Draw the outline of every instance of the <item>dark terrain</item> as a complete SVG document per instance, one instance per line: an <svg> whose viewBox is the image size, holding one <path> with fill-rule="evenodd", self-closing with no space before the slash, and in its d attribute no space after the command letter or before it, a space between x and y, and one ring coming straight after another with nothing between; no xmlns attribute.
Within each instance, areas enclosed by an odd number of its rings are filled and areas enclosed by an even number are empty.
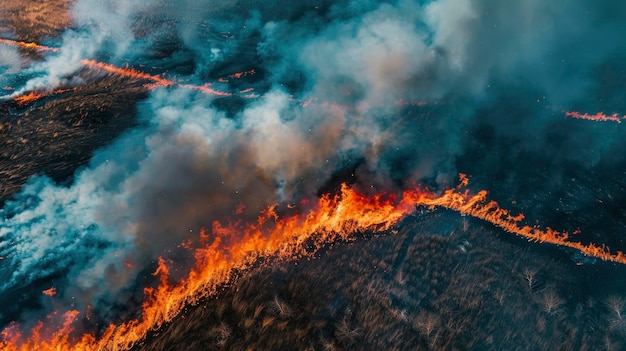
<svg viewBox="0 0 626 351"><path fill-rule="evenodd" d="M626 322L617 314L624 311L623 281L604 280L602 276L624 276L624 267L601 263L579 266L558 248L532 244L510 238L483 222L462 217L449 211L437 211L408 218L398 226L397 234L366 235L356 242L336 244L319 252L314 259L283 263L245 273L239 281L216 296L188 309L171 323L157 331L134 350L494 350L618 350L626 341Z"/></svg>

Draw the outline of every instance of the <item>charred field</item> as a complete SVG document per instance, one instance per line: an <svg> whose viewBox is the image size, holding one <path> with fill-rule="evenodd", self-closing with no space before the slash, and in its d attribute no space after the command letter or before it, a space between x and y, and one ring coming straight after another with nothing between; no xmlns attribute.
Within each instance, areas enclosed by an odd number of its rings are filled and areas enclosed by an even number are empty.
<svg viewBox="0 0 626 351"><path fill-rule="evenodd" d="M243 273L237 281L214 296L186 309L169 324L150 334L135 350L238 350L261 349L284 350L443 350L495 350L504 349L539 350L593 350L599 345L622 345L626 336L616 324L612 302L623 289L623 281L607 280L600 277L624 274L624 267L573 267L567 254L554 247L542 250L518 240L508 240L499 232L479 221L461 217L449 210L409 217L389 233L364 233L353 243L340 243L321 249L313 258L292 262L280 262Z"/></svg>

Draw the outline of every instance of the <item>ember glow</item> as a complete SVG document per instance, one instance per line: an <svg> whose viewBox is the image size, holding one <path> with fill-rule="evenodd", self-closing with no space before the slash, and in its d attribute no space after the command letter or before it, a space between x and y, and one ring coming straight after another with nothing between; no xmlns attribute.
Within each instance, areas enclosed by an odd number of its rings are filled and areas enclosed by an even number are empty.
<svg viewBox="0 0 626 351"><path fill-rule="evenodd" d="M238 279L236 272L243 272L260 259L294 260L312 255L321 248L333 242L355 240L357 233L367 231L381 232L387 231L420 206L453 210L464 216L469 216L483 220L510 233L521 236L527 240L573 248L588 256L626 265L626 256L621 252L612 253L607 247L570 241L568 233L524 224L524 214L513 215L494 201L489 201L485 189L474 195L462 188L468 185L468 178L462 174L458 188L446 190L440 195L424 189L409 190L398 196L391 194L365 196L344 184L339 194L322 196L314 206L300 205L300 213L289 215L278 215L276 206L272 206L260 214L256 223L243 224L239 221L228 224L215 222L210 230L201 230L198 240L203 246L192 251L196 264L186 278L175 284L171 284L169 278L170 265L160 258L154 275L159 277L160 284L155 288L146 288L141 318L116 325L111 324L100 337L89 335L76 336L71 327L72 321L79 315L79 311L70 311L64 314L62 327L57 330L54 323L40 323L31 332L29 337L22 337L17 330L18 326L14 325L3 331L3 350L21 350L49 349L60 350L128 350L146 337L147 333L158 328L180 314L186 306L196 304L201 299L216 293L217 289Z"/></svg>
<svg viewBox="0 0 626 351"><path fill-rule="evenodd" d="M122 68L101 62L86 59L81 62L87 67L95 69L100 69L106 71L110 73L117 74L124 77L135 78L135 79L152 81L155 87L167 87L176 84L172 81L156 75L151 75L137 70L133 68Z"/></svg>
<svg viewBox="0 0 626 351"><path fill-rule="evenodd" d="M621 123L626 117L626 116L620 116L619 114L615 113L611 115L607 115L602 112L597 113L592 115L587 113L582 113L574 111L569 111L564 114L568 117L572 117L572 118L588 120L600 122L605 122L607 121Z"/></svg>
<svg viewBox="0 0 626 351"><path fill-rule="evenodd" d="M57 52L60 50L57 48L51 47L31 42L26 42L0 38L0 43L28 50L36 50L44 52Z"/></svg>
<svg viewBox="0 0 626 351"><path fill-rule="evenodd" d="M170 80L161 76L148 74L133 68L121 68L108 64L91 60L83 60L84 65L89 68L96 69L100 69L113 74L117 74L124 77L135 78L133 79L153 81L153 83L146 86L147 88L151 89L159 87L169 87L174 86L186 89L196 90L208 95L218 96L223 97L228 96L232 96L233 94L216 90L212 88L212 84L208 83L202 85L182 84L178 83L174 80Z"/></svg>
<svg viewBox="0 0 626 351"><path fill-rule="evenodd" d="M14 101L21 105L25 105L33 102L45 96L46 95L42 92L36 92L34 91L27 94L15 97Z"/></svg>
<svg viewBox="0 0 626 351"><path fill-rule="evenodd" d="M232 96L233 94L216 90L212 88L210 83L206 83L202 85L181 84L158 75L149 74L130 67L118 67L110 64L89 59L84 59L80 62L87 68L101 70L124 77L140 80L144 80L151 81L151 84L146 85L147 88L152 89L159 87L168 87L175 86L187 89L195 90L209 95L220 96ZM4 39L0 39L0 43L30 50L34 50L54 52L59 52L59 49L42 45L35 43L28 43L14 40ZM14 100L20 104L27 104L39 99L46 95L41 92L31 92L15 97ZM249 71L237 72L228 76L228 78L235 79L254 74L254 69ZM228 82L227 79L220 78L219 82Z"/></svg>

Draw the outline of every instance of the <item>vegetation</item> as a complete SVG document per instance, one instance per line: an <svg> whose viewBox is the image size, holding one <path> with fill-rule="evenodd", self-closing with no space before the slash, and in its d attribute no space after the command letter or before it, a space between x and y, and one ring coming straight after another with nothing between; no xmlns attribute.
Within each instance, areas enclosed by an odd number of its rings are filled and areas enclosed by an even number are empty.
<svg viewBox="0 0 626 351"><path fill-rule="evenodd" d="M189 309L186 313L148 338L137 350L409 350L596 350L600 344L607 350L616 350L626 342L625 300L617 295L606 297L582 287L577 282L588 280L592 267L580 267L559 252L537 253L522 242L504 243L496 232L477 221L462 221L459 216L447 211L437 211L419 218L410 218L397 228L397 233L373 237L366 235L356 242L338 245L319 253L316 259L280 263L246 273L233 285L217 296Z"/></svg>

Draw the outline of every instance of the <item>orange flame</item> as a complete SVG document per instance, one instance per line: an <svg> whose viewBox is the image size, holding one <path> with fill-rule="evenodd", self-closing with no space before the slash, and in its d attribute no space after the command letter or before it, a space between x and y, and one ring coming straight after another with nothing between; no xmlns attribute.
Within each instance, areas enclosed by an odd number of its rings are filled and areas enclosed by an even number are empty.
<svg viewBox="0 0 626 351"><path fill-rule="evenodd" d="M181 84L158 75L153 75L131 68L121 68L113 65L100 62L93 60L83 60L82 63L87 67L100 69L112 73L127 77L143 80L148 80L154 83L145 87L152 89L158 87L165 87L176 86L182 88L195 90L206 94L223 97L228 96L232 96L233 94L216 90L212 88L210 82L203 85Z"/></svg>
<svg viewBox="0 0 626 351"><path fill-rule="evenodd" d="M487 192L483 190L474 195L460 189L467 185L468 178L462 174L460 185L439 195L429 190L419 189L406 191L400 196L379 194L372 196L363 195L343 184L338 196L324 195L311 209L300 214L280 216L274 205L262 212L255 223L245 225L239 222L226 225L215 221L210 236L205 229L200 232L200 242L203 246L192 251L197 262L186 278L174 285L169 280L169 263L160 258L154 275L159 276L160 284L155 288L146 288L141 318L118 324L111 324L99 338L88 334L72 339L68 336L72 331L70 324L78 313L72 310L60 329L52 334L46 331L41 323L31 331L31 336L24 341L15 324L1 332L0 348L7 350L128 350L146 337L149 332L158 328L178 315L187 305L196 303L202 298L214 294L220 286L236 279L236 272L249 268L258 258L273 257L284 260L291 260L311 255L311 248L318 249L337 240L354 240L356 232L388 230L420 206L449 209L484 220L508 232L524 237L529 240L575 248L586 255L610 261L626 264L626 256L621 252L611 253L607 247L570 241L568 233L532 226L522 225L523 215L514 216L495 202L487 200ZM300 206L308 206L306 201Z"/></svg>
<svg viewBox="0 0 626 351"><path fill-rule="evenodd" d="M88 59L83 59L82 64L86 67L100 69L112 73L127 77L143 80L148 80L154 83L146 87L150 89L157 87L164 87L175 86L200 91L206 94L218 96L232 96L232 93L223 92L210 88L210 84L199 85L179 84L172 80L170 80L158 75L153 75L131 68L122 68L109 64ZM30 42L25 42L0 38L0 43L26 49L53 52L59 52L59 49ZM25 104L40 98L45 95L35 92L20 96L15 98L15 101L21 104ZM239 72L227 76L230 78L240 78L247 75L254 74L254 70Z"/></svg>
<svg viewBox="0 0 626 351"><path fill-rule="evenodd" d="M239 79L245 76L252 75L253 75L257 72L253 69L251 69L251 70L239 72L234 73L227 76L227 78L219 78L218 81L224 83L229 81L229 79Z"/></svg>
<svg viewBox="0 0 626 351"><path fill-rule="evenodd" d="M151 75L137 70L133 68L122 68L109 64L92 60L84 59L86 60L82 60L83 65L90 68L95 68L99 69L122 76L132 78L143 80L148 80L153 82L157 86L161 86L165 87L174 85L175 83L172 81L156 75Z"/></svg>
<svg viewBox="0 0 626 351"><path fill-rule="evenodd" d="M54 287L52 287L43 291L42 292L43 294L51 297L56 295L56 288Z"/></svg>
<svg viewBox="0 0 626 351"><path fill-rule="evenodd" d="M57 52L60 50L58 48L50 47L31 42L26 42L7 39L0 38L0 43L17 47L24 49L44 51Z"/></svg>
<svg viewBox="0 0 626 351"><path fill-rule="evenodd" d="M33 102L45 96L45 94L41 92L33 91L25 95L18 96L14 98L14 101L21 105L25 105Z"/></svg>
<svg viewBox="0 0 626 351"><path fill-rule="evenodd" d="M606 115L602 112L599 112L594 115L591 115L587 113L582 113L574 111L569 111L564 113L568 117L602 122L603 121L610 121L614 122L621 123L622 119L626 119L626 115L621 118L619 114L615 113L612 115Z"/></svg>
<svg viewBox="0 0 626 351"><path fill-rule="evenodd" d="M48 91L32 91L25 94L14 97L13 100L17 103L21 105L26 105L38 100L46 96L62 94L76 89L77 88L69 88L65 89L61 88L53 91L52 92Z"/></svg>

